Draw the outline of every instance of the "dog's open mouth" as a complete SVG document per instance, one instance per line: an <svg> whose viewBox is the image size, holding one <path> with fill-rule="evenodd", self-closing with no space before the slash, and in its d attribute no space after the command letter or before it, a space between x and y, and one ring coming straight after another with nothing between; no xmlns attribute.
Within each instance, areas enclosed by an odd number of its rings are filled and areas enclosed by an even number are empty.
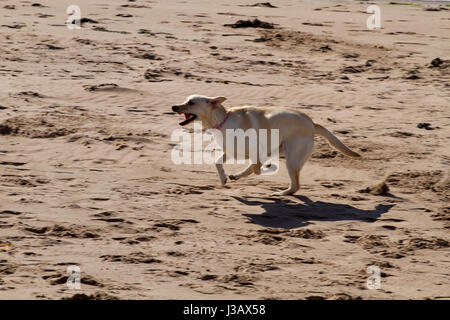
<svg viewBox="0 0 450 320"><path fill-rule="evenodd" d="M196 119L198 117L194 114L188 113L184 113L185 117L185 120L179 123L179 125L184 126L190 123Z"/></svg>

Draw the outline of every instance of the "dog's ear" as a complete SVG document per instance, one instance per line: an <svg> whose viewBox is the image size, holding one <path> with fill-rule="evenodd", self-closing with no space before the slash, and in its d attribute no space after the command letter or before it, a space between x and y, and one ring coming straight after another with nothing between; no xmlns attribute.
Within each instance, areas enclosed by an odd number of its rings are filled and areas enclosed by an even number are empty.
<svg viewBox="0 0 450 320"><path fill-rule="evenodd" d="M218 105L224 102L225 100L226 102L226 98L221 96L217 97L215 97L210 99L210 103Z"/></svg>

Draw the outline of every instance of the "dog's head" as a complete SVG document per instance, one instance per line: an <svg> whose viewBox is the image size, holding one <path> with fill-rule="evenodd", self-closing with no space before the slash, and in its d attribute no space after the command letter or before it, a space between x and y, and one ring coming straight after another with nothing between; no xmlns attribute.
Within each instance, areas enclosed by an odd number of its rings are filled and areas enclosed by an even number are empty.
<svg viewBox="0 0 450 320"><path fill-rule="evenodd" d="M172 106L172 110L177 113L185 115L185 120L179 123L182 127L186 125L197 119L209 123L213 123L215 118L215 114L217 110L226 99L225 97L209 97L198 95L190 95L183 104L177 105Z"/></svg>

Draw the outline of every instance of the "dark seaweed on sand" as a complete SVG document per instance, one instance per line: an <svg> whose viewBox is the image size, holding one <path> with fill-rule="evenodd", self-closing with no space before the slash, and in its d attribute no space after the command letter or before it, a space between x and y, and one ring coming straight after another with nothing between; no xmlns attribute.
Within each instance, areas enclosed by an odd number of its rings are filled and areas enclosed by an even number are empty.
<svg viewBox="0 0 450 320"><path fill-rule="evenodd" d="M235 23L231 24L227 24L223 25L226 26L234 28L259 28L270 29L274 29L274 24L272 23L262 21L256 18L257 19L251 20L239 20Z"/></svg>

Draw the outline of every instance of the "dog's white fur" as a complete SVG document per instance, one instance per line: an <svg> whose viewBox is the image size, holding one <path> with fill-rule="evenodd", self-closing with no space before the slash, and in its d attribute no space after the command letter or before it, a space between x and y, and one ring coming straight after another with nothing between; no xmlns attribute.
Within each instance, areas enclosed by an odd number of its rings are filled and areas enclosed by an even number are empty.
<svg viewBox="0 0 450 320"><path fill-rule="evenodd" d="M287 169L291 180L289 188L281 192L276 193L276 195L289 195L295 193L300 187L299 175L300 171L311 155L313 150L315 133L325 137L331 145L344 154L354 158L361 157L347 147L335 136L324 127L315 123L305 114L295 109L289 108L274 108L240 107L226 108L221 104L227 99L223 97L209 97L198 95L190 95L184 103L172 107L174 112L192 114L202 122L204 129L213 128L221 124L228 113L228 117L220 129L223 135L226 129L241 129L245 131L250 128L271 130L272 129L279 129L279 136L280 140L279 153L285 155ZM232 180L237 180L252 173L260 174L262 163L251 164L240 173L228 176ZM223 161L217 161L216 166L222 186L228 181L222 165Z"/></svg>

